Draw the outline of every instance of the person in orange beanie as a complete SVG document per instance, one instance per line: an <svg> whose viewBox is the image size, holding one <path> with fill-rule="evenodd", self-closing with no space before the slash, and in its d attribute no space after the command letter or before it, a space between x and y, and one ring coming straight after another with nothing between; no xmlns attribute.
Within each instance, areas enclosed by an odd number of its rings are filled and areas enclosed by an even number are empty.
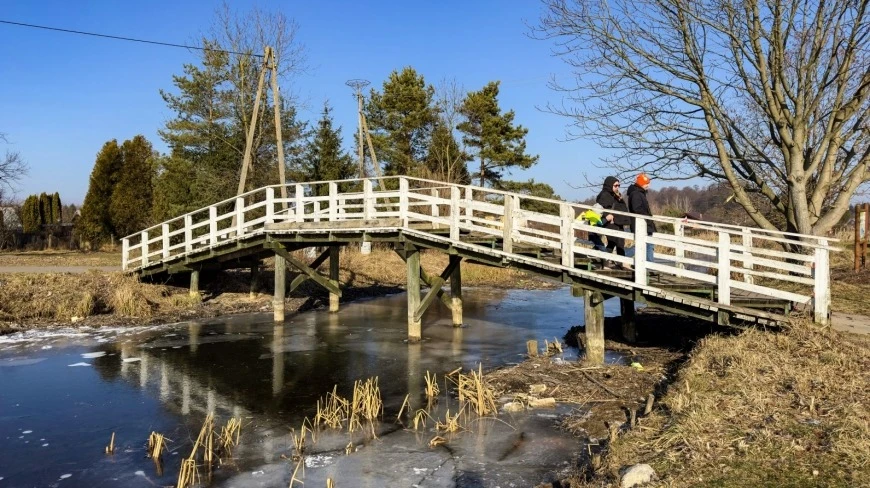
<svg viewBox="0 0 870 488"><path fill-rule="evenodd" d="M628 199L628 208L631 213L642 215L653 216L648 201L647 193L651 180L646 174L642 173L637 176L635 183L630 186L627 191ZM654 245L648 242L646 251L647 261L654 261ZM651 219L646 219L647 227L647 235L652 235L656 230L655 222ZM634 233L636 219L632 219L631 224L631 229Z"/></svg>

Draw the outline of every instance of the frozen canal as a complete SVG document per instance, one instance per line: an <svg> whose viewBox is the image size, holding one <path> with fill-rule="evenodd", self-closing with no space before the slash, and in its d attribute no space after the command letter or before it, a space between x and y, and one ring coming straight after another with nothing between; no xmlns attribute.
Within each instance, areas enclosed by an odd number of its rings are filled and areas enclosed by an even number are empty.
<svg viewBox="0 0 870 488"><path fill-rule="evenodd" d="M395 421L400 407L408 392L414 409L424 406L425 372L437 373L443 390L442 374L458 367L488 369L522 360L527 339L561 339L568 327L582 322L582 302L563 289L541 291L468 289L465 295L465 327L452 328L449 311L434 304L423 319L423 344L406 344L406 302L404 294L345 305L337 315L318 310L293 316L282 326L273 325L270 314L242 315L213 320L154 327L36 332L0 336L0 487L149 487L174 485L182 458L187 456L207 412L214 412L218 426L234 415L243 419L242 440L232 461L215 469L209 486L258 487L288 486L293 470L291 428L299 429L305 417L314 417L316 401L337 385L339 394L350 396L354 381L377 376L384 403L384 418L376 427L377 440L357 434L323 432L307 450L303 480L306 487L324 487L329 477L340 487L524 487L555 479L576 459L580 443L554 427L564 409L534 411L469 422L465 431L450 435L447 443L430 449L429 442L436 434L432 420L418 432ZM145 455L146 438L155 430L171 441L161 471ZM456 399L443 397L433 417L457 408ZM114 455L103 454L112 432L116 434ZM606 303L608 315L615 315L618 303ZM577 359L566 350L564 360Z"/></svg>

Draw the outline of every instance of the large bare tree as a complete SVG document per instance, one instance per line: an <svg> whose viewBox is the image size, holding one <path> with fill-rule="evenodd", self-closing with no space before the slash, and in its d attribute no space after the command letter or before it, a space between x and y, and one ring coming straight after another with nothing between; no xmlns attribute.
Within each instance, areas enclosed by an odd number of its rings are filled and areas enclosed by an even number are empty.
<svg viewBox="0 0 870 488"><path fill-rule="evenodd" d="M0 205L4 201L3 197L5 192L13 189L13 185L22 177L26 175L28 167L18 152L6 150L4 155L0 159ZM4 133L0 133L0 142L6 144L8 141Z"/></svg>
<svg viewBox="0 0 870 488"><path fill-rule="evenodd" d="M729 183L738 201L760 227L771 229L778 227L758 208L759 195L784 217L784 230L822 235L841 219L853 197L870 178L870 50L868 0L545 0L546 11L536 32L540 37L555 40L557 54L575 69L576 83L554 86L566 93L565 103L550 109L573 118L572 135L595 139L616 154L608 162L624 173L642 170L665 179L700 177Z"/></svg>

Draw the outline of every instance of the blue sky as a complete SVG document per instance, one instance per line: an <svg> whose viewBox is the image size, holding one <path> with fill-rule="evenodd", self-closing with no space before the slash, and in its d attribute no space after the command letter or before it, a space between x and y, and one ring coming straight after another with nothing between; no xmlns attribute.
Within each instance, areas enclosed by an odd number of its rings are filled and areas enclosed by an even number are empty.
<svg viewBox="0 0 870 488"><path fill-rule="evenodd" d="M605 173L593 165L604 152L593 141L564 141L567 119L538 110L549 102L561 102L561 95L546 87L550 75L570 80L570 69L560 60L551 56L549 43L528 38L528 25L537 22L542 6L533 0L411 2L407 1L257 1L262 10L281 10L300 24L299 41L304 43L310 67L306 73L284 83L282 92L292 90L303 103L301 115L304 120L316 120L325 99L330 101L348 147L356 126L356 106L345 80L364 77L378 87L391 71L410 64L434 84L445 78L454 78L468 90L478 89L490 80L502 80L501 107L516 110L516 121L529 129L528 150L541 156L539 164L527 171L513 173L512 179L534 178L552 185L561 196L572 199L590 196L594 190L570 188L585 184L584 172L601 179ZM0 129L30 165L30 174L17 185L19 198L31 193L59 191L64 203L82 202L96 153L105 141L143 134L161 151L168 150L156 133L172 115L159 95L159 89L172 89L171 75L181 73L183 63L197 63L197 54L186 50L0 25ZM200 33L207 30L220 1L128 2L106 1L11 1L6 1L0 19L56 27L185 44L195 43ZM233 1L233 9L244 9L254 2Z"/></svg>

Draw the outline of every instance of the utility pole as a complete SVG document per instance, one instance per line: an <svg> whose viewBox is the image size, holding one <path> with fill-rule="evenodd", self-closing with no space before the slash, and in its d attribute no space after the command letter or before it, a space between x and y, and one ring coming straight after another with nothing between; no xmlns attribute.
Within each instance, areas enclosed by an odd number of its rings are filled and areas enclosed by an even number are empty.
<svg viewBox="0 0 870 488"><path fill-rule="evenodd" d="M363 108L363 102L362 89L370 85L369 80L357 79L347 80L346 85L354 89L358 105L358 154L359 176L361 178L366 178L367 176L365 168L364 153L364 146L365 142L363 130L364 121Z"/></svg>

